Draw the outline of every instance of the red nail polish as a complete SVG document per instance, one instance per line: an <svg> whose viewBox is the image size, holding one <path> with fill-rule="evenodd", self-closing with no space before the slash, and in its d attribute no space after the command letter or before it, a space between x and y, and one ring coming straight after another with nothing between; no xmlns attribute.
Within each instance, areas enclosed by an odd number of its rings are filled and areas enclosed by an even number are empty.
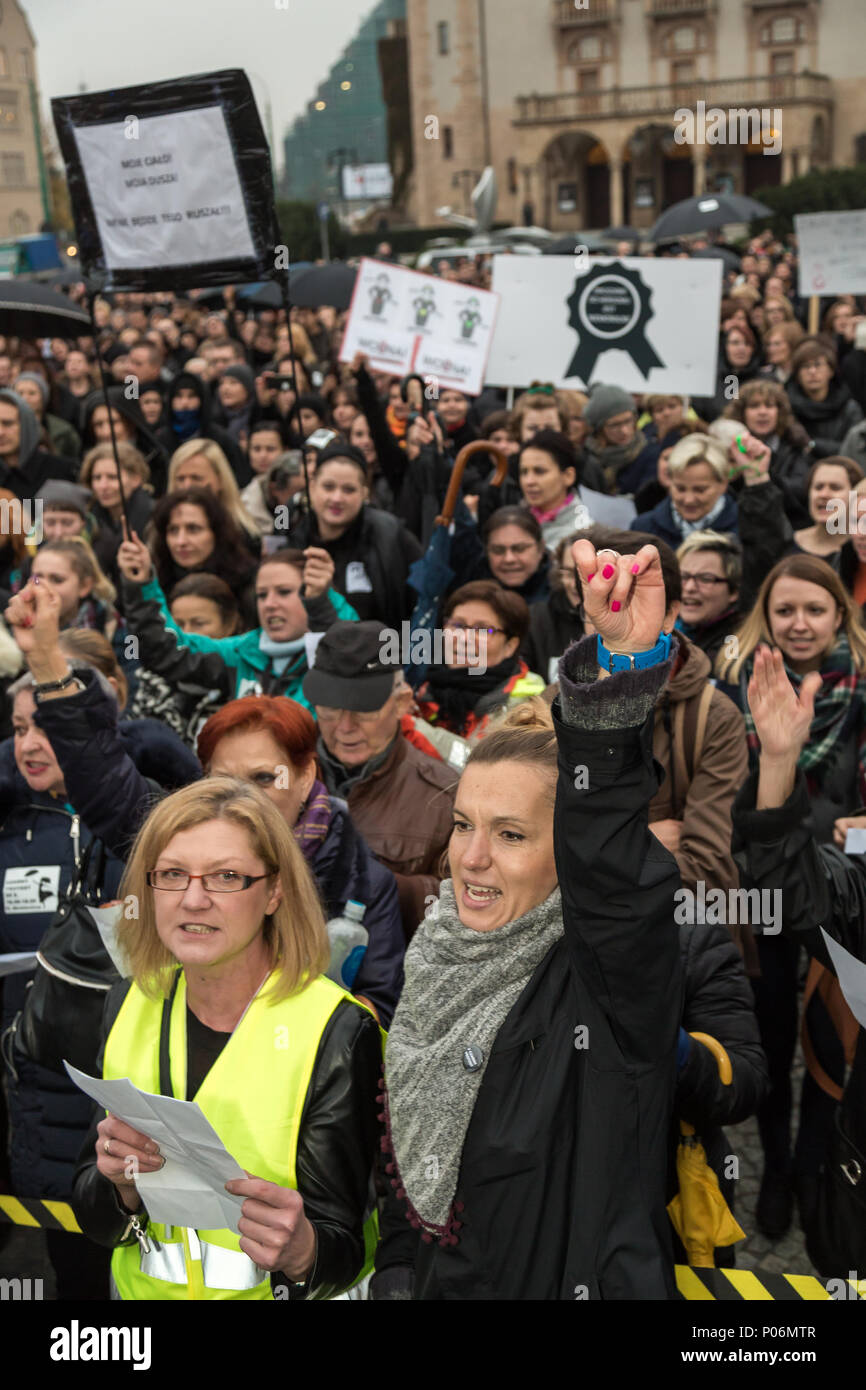
<svg viewBox="0 0 866 1390"><path fill-rule="evenodd" d="M640 564L635 564L631 570L632 574L637 574L640 570Z"/></svg>
<svg viewBox="0 0 866 1390"><path fill-rule="evenodd" d="M616 612L620 611L621 606L620 601L615 600L611 602L610 608L612 612Z"/></svg>
<svg viewBox="0 0 866 1390"><path fill-rule="evenodd" d="M592 580L595 576L595 572L592 573L594 574L589 575L587 581L588 583L592 581Z"/></svg>
<svg viewBox="0 0 866 1390"><path fill-rule="evenodd" d="M606 564L602 571L602 578L608 579L614 575L615 571L613 566Z"/></svg>

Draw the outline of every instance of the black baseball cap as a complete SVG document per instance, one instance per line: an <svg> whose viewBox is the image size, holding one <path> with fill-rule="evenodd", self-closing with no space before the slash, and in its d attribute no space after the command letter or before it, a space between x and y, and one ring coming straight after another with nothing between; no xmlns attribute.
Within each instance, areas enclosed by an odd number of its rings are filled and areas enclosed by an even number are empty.
<svg viewBox="0 0 866 1390"><path fill-rule="evenodd" d="M303 693L311 705L362 712L371 712L381 708L389 698L394 688L394 673L401 668L398 662L382 657L389 631L379 621L371 620L359 622L341 620L331 626L318 643L313 664L303 679Z"/></svg>

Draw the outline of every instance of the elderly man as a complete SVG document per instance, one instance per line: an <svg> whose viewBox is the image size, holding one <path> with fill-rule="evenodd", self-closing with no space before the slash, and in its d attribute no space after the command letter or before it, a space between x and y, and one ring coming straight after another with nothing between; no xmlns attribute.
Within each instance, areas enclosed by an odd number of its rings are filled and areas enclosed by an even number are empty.
<svg viewBox="0 0 866 1390"><path fill-rule="evenodd" d="M438 894L440 860L450 837L456 773L444 763L421 751L409 739L413 726L407 717L413 696L400 667L382 658L384 636L380 621L339 622L332 625L318 644L314 664L303 679L303 695L315 709L320 730L318 753L324 779L330 793L346 799L353 820L377 858L396 874L405 934L410 938L423 917L427 898Z"/></svg>

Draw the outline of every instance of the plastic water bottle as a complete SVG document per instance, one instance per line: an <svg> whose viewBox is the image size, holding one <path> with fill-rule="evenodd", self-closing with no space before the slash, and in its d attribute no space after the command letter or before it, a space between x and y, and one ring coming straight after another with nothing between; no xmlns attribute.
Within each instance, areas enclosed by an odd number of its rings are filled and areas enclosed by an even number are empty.
<svg viewBox="0 0 866 1390"><path fill-rule="evenodd" d="M362 924L366 909L364 904L349 899L342 915L328 921L327 928L331 951L329 965L325 973L329 979L348 990L352 990L368 945L368 933Z"/></svg>

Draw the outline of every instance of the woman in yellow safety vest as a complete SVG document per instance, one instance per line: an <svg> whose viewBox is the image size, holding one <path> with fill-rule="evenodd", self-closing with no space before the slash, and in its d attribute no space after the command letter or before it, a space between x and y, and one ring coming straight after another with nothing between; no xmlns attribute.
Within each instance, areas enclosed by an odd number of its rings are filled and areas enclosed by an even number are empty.
<svg viewBox="0 0 866 1390"><path fill-rule="evenodd" d="M369 1191L377 1140L376 1092L381 1060L380 1032L372 1013L321 974L328 961L327 934L314 883L283 816L258 790L231 777L214 777L178 791L155 807L139 834L123 880L124 914L117 933L132 974L107 997L102 1077L128 1078L142 1090L196 1102L247 1177L224 1184L241 1203L238 1230L168 1226L152 1221L132 1176L157 1172L164 1164L156 1143L110 1113L95 1120L74 1184L74 1208L86 1236L112 1248L113 1295L132 1299L326 1299L338 1295L359 1278L370 1252Z"/></svg>

